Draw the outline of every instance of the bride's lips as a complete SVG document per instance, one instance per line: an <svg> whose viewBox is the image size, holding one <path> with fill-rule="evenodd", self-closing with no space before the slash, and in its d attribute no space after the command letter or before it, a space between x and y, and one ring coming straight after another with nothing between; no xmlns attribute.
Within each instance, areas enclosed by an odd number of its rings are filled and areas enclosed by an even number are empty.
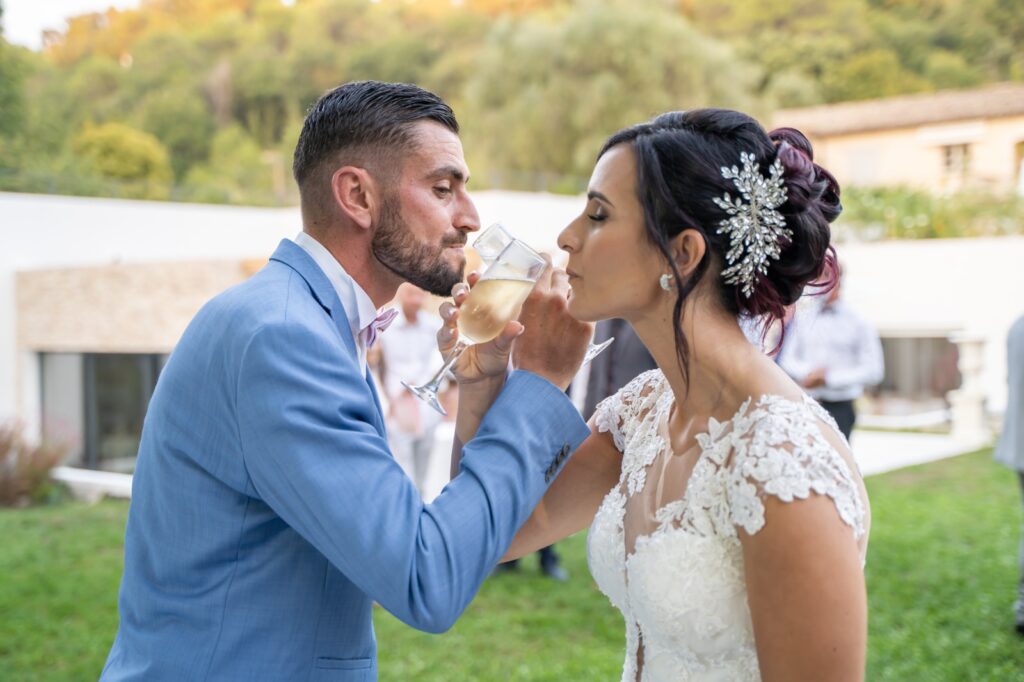
<svg viewBox="0 0 1024 682"><path fill-rule="evenodd" d="M572 270L567 268L566 270L566 274L567 274L570 280L575 279L579 279L579 275Z"/></svg>

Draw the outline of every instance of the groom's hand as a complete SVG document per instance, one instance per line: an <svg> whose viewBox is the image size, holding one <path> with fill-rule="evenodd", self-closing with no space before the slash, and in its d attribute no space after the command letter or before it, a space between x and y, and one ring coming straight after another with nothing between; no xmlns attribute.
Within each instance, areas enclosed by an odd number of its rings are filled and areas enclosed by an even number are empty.
<svg viewBox="0 0 1024 682"><path fill-rule="evenodd" d="M460 385L470 384L488 380L493 380L503 383L508 366L513 340L523 332L523 325L517 321L508 322L500 335L490 342L471 346L464 352L452 369ZM467 277L469 284L460 283L453 286L452 295L454 303L445 301L438 310L444 323L437 335L438 347L445 358L454 347L458 339L458 311L471 289L480 278L480 273L474 272Z"/></svg>
<svg viewBox="0 0 1024 682"><path fill-rule="evenodd" d="M568 296L570 288L566 271L549 267L539 280L524 304L519 319L525 329L515 342L513 352L513 364L516 368L530 371L545 378L563 390L567 388L580 367L589 341L593 335L593 325L577 320L568 313Z"/></svg>

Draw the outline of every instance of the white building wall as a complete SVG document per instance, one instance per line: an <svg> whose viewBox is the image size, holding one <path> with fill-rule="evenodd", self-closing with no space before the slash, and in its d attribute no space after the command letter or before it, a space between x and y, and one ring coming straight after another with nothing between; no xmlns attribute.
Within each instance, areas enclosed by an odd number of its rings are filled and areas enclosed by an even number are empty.
<svg viewBox="0 0 1024 682"><path fill-rule="evenodd" d="M291 237L301 228L298 208L271 209L197 205L0 193L0 419L17 414L34 425L39 421L39 372L35 354L20 352L16 345L14 271L122 263L267 258L282 238ZM1024 237L839 244L838 250L847 268L845 295L885 334L923 334L938 330L960 330L986 338L984 385L989 408L1000 412L1005 404L1005 336L1014 318L1024 312ZM483 226L499 220L536 248L557 254L557 234L584 208L583 198L529 193L489 191L474 193Z"/></svg>
<svg viewBox="0 0 1024 682"><path fill-rule="evenodd" d="M958 331L985 339L983 384L988 410L1002 413L1006 402L1006 336L1013 321L1024 312L1024 237L993 238L895 241L841 244L836 247L847 274L844 282L844 296L875 324L883 336L903 336L924 335L928 332Z"/></svg>
<svg viewBox="0 0 1024 682"><path fill-rule="evenodd" d="M16 414L33 425L38 424L39 380L33 357L20 356L16 341L15 271L124 263L260 259L269 257L281 239L293 237L302 227L298 208L259 208L0 193L0 420ZM584 199L537 193L486 191L473 194L484 226L500 220L516 234L539 249L555 253L557 233L584 208Z"/></svg>

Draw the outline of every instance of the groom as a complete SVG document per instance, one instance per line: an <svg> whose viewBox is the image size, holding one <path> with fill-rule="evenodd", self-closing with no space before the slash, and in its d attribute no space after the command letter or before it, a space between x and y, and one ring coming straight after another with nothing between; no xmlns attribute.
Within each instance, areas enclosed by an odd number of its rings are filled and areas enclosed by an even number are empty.
<svg viewBox="0 0 1024 682"><path fill-rule="evenodd" d="M325 94L310 111L295 149L294 174L300 189L303 229L295 241L283 240L266 267L248 281L214 298L195 316L164 369L148 410L139 453L125 543L125 566L119 597L120 627L102 675L102 680L376 680L376 647L371 615L374 601L414 628L443 633L459 617L572 450L589 434L587 428L563 392L580 361L589 331L568 319L564 301L544 286L532 296L530 326L516 341L519 363L473 439L463 447L460 472L433 502L427 506L388 450L378 396L366 368L366 350L384 325L376 312L405 280L436 294L447 294L462 275L467 234L479 228L476 210L465 190L468 174L452 110L436 96L409 84L350 83ZM512 323L499 339L476 352L505 353L517 328Z"/></svg>

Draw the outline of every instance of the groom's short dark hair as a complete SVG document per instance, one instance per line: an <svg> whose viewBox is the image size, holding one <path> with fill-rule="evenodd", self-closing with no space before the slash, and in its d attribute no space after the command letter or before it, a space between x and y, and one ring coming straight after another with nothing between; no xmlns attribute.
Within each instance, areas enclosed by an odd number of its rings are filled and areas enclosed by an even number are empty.
<svg viewBox="0 0 1024 682"><path fill-rule="evenodd" d="M415 141L409 129L411 124L423 120L433 120L458 135L459 126L452 109L438 96L415 85L374 81L358 81L342 85L324 94L309 110L294 152L293 173L301 194L317 193L312 185L325 183L330 178L323 178L324 172L344 165L375 166L378 172L391 172L398 152L407 152L414 148Z"/></svg>

